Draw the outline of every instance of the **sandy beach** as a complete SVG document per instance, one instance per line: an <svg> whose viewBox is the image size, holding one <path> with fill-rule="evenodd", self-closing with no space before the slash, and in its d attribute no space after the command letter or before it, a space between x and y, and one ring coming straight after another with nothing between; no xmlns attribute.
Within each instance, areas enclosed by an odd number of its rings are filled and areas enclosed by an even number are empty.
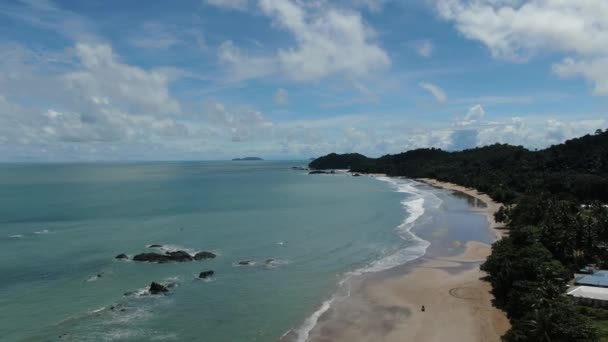
<svg viewBox="0 0 608 342"><path fill-rule="evenodd" d="M479 270L479 266L491 252L491 246L477 241L467 241L463 253L451 256L428 255L418 260L402 274L375 281L361 288L361 293L340 304L336 314L331 313L311 333L309 340L316 341L498 341L511 325L503 312L492 306L491 302L490 285L480 279L484 274ZM500 204L493 201L490 197L475 190L430 179L421 179L417 181L444 189L458 191L484 202L486 206L470 209L483 212L496 239L500 239L505 232L495 223L493 215L500 208ZM420 310L425 305L425 312Z"/></svg>

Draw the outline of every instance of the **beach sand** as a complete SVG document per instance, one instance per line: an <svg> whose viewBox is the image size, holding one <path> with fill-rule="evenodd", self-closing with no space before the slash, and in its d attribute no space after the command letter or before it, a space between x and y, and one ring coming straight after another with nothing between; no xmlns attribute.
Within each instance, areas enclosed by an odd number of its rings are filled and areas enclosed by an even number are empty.
<svg viewBox="0 0 608 342"><path fill-rule="evenodd" d="M509 329L510 325L504 313L491 305L490 285L480 279L484 274L479 269L479 265L490 255L491 246L480 242L468 241L464 251L460 255L446 257L436 256L425 256L414 263L403 274L372 281L361 287L361 291L340 304L337 308L328 311L311 333L309 341L460 341L475 342L500 341L500 337ZM495 202L487 195L456 185L429 179L420 179L419 181L440 188L462 192L485 203L487 207L471 209L483 211L496 238L500 239L504 233L494 220L493 214L500 208L500 204ZM420 310L424 304L425 312Z"/></svg>

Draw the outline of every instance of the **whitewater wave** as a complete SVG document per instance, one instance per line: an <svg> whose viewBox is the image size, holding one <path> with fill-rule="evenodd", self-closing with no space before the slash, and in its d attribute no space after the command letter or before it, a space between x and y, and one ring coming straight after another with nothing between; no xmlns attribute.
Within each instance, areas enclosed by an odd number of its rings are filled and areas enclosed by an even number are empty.
<svg viewBox="0 0 608 342"><path fill-rule="evenodd" d="M153 247L153 245L147 245L146 247L148 248L155 249L159 251L168 253L170 252L183 251L191 255L194 255L198 252L195 250L190 248L186 248L182 246L170 244L164 244L159 247Z"/></svg>
<svg viewBox="0 0 608 342"><path fill-rule="evenodd" d="M323 314L330 309L333 303L338 299L350 296L350 280L355 276L387 270L417 259L425 254L430 243L416 235L411 231L417 221L423 216L426 211L426 206L438 209L443 201L432 192L420 190L414 186L419 183L411 180L392 178L384 176L377 176L376 179L390 184L397 192L409 194L411 196L401 202L407 213L407 215L404 220L396 229L397 233L403 240L408 241L408 246L378 260L372 262L366 266L346 274L345 278L340 281L338 285L339 289L346 290L346 295L341 295L335 294L329 299L323 302L319 308L295 331L290 330L284 336L295 332L295 340L298 342L304 342L308 340L310 333L314 328Z"/></svg>
<svg viewBox="0 0 608 342"><path fill-rule="evenodd" d="M426 211L425 207L430 201L433 207L437 207L442 202L436 195L430 192L420 190L415 187L415 182L410 180L393 178L383 176L379 176L375 179L389 183L397 192L409 194L411 196L400 202L408 214L400 225L396 229L397 233L403 240L408 241L408 246L397 251L378 260L374 261L368 265L351 273L354 275L358 275L366 273L378 272L402 265L418 258L424 255L430 243L420 238L411 231L417 221L423 216Z"/></svg>

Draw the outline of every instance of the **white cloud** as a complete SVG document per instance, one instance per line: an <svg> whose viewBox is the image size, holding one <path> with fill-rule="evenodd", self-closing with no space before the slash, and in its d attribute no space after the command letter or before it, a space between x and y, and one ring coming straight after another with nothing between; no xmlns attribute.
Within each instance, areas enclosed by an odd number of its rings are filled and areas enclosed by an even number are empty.
<svg viewBox="0 0 608 342"><path fill-rule="evenodd" d="M274 103L278 105L287 105L289 102L289 94L287 90L282 88L280 88L275 92L274 99Z"/></svg>
<svg viewBox="0 0 608 342"><path fill-rule="evenodd" d="M249 141L267 136L267 131L273 127L273 123L265 118L261 112L252 109L244 108L240 109L228 108L221 103L217 102L208 102L202 112L203 116L213 128L218 135L229 137L231 141L236 142Z"/></svg>
<svg viewBox="0 0 608 342"><path fill-rule="evenodd" d="M422 57L428 58L431 57L434 51L434 46L432 42L428 40L424 40L416 42L415 47L417 53Z"/></svg>
<svg viewBox="0 0 608 342"><path fill-rule="evenodd" d="M444 90L438 86L430 83L424 82L422 82L418 84L420 87L428 92L435 98L437 102L442 104L446 102L447 100L447 96Z"/></svg>
<svg viewBox="0 0 608 342"><path fill-rule="evenodd" d="M608 95L608 56L603 58L597 58L589 60L575 60L571 58L566 58L563 62L553 65L553 71L561 77L570 77L580 75L591 81L594 85L594 95Z"/></svg>
<svg viewBox="0 0 608 342"><path fill-rule="evenodd" d="M147 71L140 68L121 63L115 55L109 45L80 43L76 45L76 53L82 65L82 70L71 72L65 75L64 78L69 88L79 93L83 102L91 102L96 105L109 103L127 112L134 112L140 114L158 113L163 115L180 113L180 104L170 95L168 86L169 82L168 76L158 71Z"/></svg>
<svg viewBox="0 0 608 342"><path fill-rule="evenodd" d="M525 61L536 54L548 51L562 52L573 55L554 67L554 71L564 77L580 75L595 83L595 94L608 95L606 80L606 67L608 55L608 2L604 0L532 0L528 1L504 0L438 0L436 4L439 14L444 18L454 22L457 29L467 38L480 41L488 47L494 57L517 61Z"/></svg>
<svg viewBox="0 0 608 342"><path fill-rule="evenodd" d="M485 111L483 107L480 104L472 106L467 113L462 120L462 121L456 123L457 126L468 126L478 124L483 120L485 115Z"/></svg>
<svg viewBox="0 0 608 342"><path fill-rule="evenodd" d="M295 46L285 49L279 49L276 54L268 56L248 56L230 42L225 42L220 48L219 59L229 67L234 79L245 79L280 74L289 79L302 82L315 81L331 75L337 74L353 78L367 76L373 71L383 69L390 65L390 59L386 52L375 42L373 30L363 22L361 15L355 11L336 8L324 2L306 4L290 0L259 0L259 7L262 12L273 20L274 25L292 35L295 41Z"/></svg>

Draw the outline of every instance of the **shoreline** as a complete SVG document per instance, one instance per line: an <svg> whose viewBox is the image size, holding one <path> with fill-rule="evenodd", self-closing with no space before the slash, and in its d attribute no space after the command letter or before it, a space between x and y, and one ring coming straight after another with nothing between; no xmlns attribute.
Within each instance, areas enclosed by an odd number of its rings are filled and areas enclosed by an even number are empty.
<svg viewBox="0 0 608 342"><path fill-rule="evenodd" d="M510 325L505 313L493 307L491 302L490 285L479 278L485 276L479 267L491 253L491 246L477 241L466 241L464 251L457 255L424 255L415 261L404 265L401 272L385 278L371 280L361 287L361 293L340 304L342 308L334 308L313 330L308 341L444 341L450 340L475 341L500 341L500 337L509 329ZM461 192L486 204L484 208L470 208L471 211L483 214L488 222L488 226L496 241L506 234L494 220L494 213L502 206L487 195L472 189L453 184L430 179L413 179L414 181L446 190ZM425 306L425 312L421 311L421 306Z"/></svg>
<svg viewBox="0 0 608 342"><path fill-rule="evenodd" d="M504 225L498 222L494 219L494 215L500 208L502 204L495 201L488 195L473 188L469 188L452 183L439 181L434 179L426 178L419 178L413 180L442 189L460 192L484 202L487 206L487 208L479 210L485 215L489 225L489 229L495 234L497 240L498 240L505 236L506 232Z"/></svg>

